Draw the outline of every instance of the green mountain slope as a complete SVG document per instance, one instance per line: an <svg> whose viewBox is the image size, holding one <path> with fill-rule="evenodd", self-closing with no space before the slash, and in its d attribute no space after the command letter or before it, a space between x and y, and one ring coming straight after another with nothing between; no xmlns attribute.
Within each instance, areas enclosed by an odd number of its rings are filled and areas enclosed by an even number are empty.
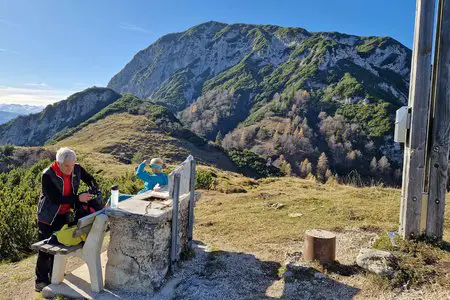
<svg viewBox="0 0 450 300"><path fill-rule="evenodd" d="M357 171L357 176L398 183L403 151L392 140L394 111L406 102L408 93L411 51L390 37L361 37L333 32L309 32L300 28L286 28L270 25L228 24L209 22L191 28L184 32L165 36L137 54L119 73L112 78L108 86L122 92L128 92L163 104L178 115L181 121L194 132L210 140L225 136L223 146L228 150L241 150L248 149L266 158L269 163L287 166L288 171L301 175L301 165L307 158L312 173L325 179L325 173L343 176ZM328 160L322 167L318 166L322 152Z"/></svg>

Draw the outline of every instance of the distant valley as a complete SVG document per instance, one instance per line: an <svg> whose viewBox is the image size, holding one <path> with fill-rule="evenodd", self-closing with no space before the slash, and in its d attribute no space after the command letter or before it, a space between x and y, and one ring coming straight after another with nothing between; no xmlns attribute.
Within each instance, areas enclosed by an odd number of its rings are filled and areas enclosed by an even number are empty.
<svg viewBox="0 0 450 300"><path fill-rule="evenodd" d="M21 115L26 115L34 113L38 113L44 109L44 106L23 105L17 104L0 104L0 124L6 123L7 122Z"/></svg>

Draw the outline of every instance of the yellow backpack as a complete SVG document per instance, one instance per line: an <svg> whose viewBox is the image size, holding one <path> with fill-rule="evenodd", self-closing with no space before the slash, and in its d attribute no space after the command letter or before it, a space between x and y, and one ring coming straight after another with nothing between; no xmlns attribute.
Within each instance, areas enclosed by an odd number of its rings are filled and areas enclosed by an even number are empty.
<svg viewBox="0 0 450 300"><path fill-rule="evenodd" d="M60 230L54 233L59 243L60 243L66 246L72 246L77 245L82 242L86 240L87 236L87 234L83 234L78 237L73 237L73 234L76 229L77 225L69 227L66 223Z"/></svg>

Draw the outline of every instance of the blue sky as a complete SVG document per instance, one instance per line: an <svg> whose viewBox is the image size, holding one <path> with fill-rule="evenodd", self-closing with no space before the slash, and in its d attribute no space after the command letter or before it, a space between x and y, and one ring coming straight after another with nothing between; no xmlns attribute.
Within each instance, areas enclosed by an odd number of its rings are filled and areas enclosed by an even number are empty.
<svg viewBox="0 0 450 300"><path fill-rule="evenodd" d="M228 23L272 24L281 26L302 27L310 31L335 31L358 35L377 35L394 37L408 47L412 47L415 8L415 0L295 0L291 1L209 0L160 1L144 0L134 1L102 0L0 0L0 103L46 104L61 100L73 93L93 85L106 86L110 78L115 74L132 58L135 53L149 45L162 35L173 32L178 32L200 23L212 20Z"/></svg>

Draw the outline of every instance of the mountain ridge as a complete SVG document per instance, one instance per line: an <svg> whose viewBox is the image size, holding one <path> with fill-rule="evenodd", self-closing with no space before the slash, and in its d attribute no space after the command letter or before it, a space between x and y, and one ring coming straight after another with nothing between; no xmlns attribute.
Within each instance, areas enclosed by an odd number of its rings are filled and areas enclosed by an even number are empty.
<svg viewBox="0 0 450 300"><path fill-rule="evenodd" d="M395 110L406 103L408 97L411 50L390 37L362 37L334 32L309 32L302 28L285 27L270 25L231 24L208 22L190 28L186 31L165 35L135 55L108 83L108 89L117 91L119 96L100 107L93 108L89 113L68 123L61 113L49 131L44 122L26 130L17 119L0 127L0 143L27 144L39 144L76 133L78 126L115 101L122 95L131 94L153 105L162 105L179 119L179 125L208 140L213 141L231 153L245 153L249 150L264 158L267 164L282 167L284 173L305 176L310 172L324 181L332 174L342 176L356 172L366 180L397 181L402 162L401 147L393 142L392 132ZM39 139L28 131L42 130L50 132Z"/></svg>
<svg viewBox="0 0 450 300"><path fill-rule="evenodd" d="M121 96L111 89L94 87L74 94L70 96L65 100L46 106L42 112L25 116L20 116L0 126L0 144L12 144L20 146L37 146L42 145L55 134L65 128L69 128L77 125L90 117L96 113L102 108L115 101Z"/></svg>
<svg viewBox="0 0 450 300"><path fill-rule="evenodd" d="M170 34L162 37L148 47L138 52L125 67L112 78L107 86L119 91L131 93L165 106L175 113L188 128L209 140L225 137L225 149L251 150L271 162L287 164L296 174L300 174L301 164L307 159L313 173L317 173L317 166L322 152L327 158L327 168L331 169L330 173L347 174L355 170L367 178L374 177L390 181L395 177L397 181L402 161L401 147L393 142L392 134L395 111L398 107L406 104L409 90L409 81L411 50L392 38L375 36L363 37L335 32L310 32L305 29L270 25L232 24L208 22L190 28L183 32ZM289 123L287 128L278 122ZM229 142L234 139L243 143Z"/></svg>
<svg viewBox="0 0 450 300"><path fill-rule="evenodd" d="M212 46L211 44L225 36L230 37L223 43L227 42L234 43L233 39L239 39L237 30L241 30L247 34L256 36L251 40L255 45L247 45L247 52L264 48L264 34L272 33L276 36L279 42L284 42L283 50L312 36L324 37L326 39L335 38L343 45L350 45L363 44L365 40L376 39L380 37L366 37L362 38L352 35L337 33L327 33L321 32L311 33L302 28L285 27L269 25L228 24L215 22L208 22L193 27L184 32L170 34L162 37L148 47L138 52L128 64L108 82L108 86L121 92L129 92L143 98L151 97L153 91L158 96L157 86L161 85L170 79L170 75L180 75L180 71L187 67L193 71L189 65L202 55L202 51ZM201 40L199 45L205 47L195 55L193 50L184 50L196 47L186 45L175 47L174 51L181 55L171 57L176 61L173 67L166 67L160 75L157 71L157 60L163 60L161 66L169 59L164 59L164 55L171 51L160 51L164 43L182 42L191 36L195 36L197 40L203 36L203 40L212 39L210 44ZM213 65L217 68L213 72L214 76L236 64L244 58L245 54L240 54L238 58L222 65ZM387 44L392 43L410 52L408 48L391 38L381 38L380 48ZM138 81L146 80L145 76L151 76L154 72L158 73L145 83L145 87L140 85L133 89L134 78ZM192 101L195 88L191 84L185 94L190 98L187 102ZM195 74L195 77L208 76L203 74L205 68ZM366 48L364 53L370 52L370 42ZM220 51L225 52L230 49L219 48ZM221 59L223 60L223 54L216 51L216 55L222 55ZM135 68L137 74L131 74ZM406 70L404 74L410 72Z"/></svg>

